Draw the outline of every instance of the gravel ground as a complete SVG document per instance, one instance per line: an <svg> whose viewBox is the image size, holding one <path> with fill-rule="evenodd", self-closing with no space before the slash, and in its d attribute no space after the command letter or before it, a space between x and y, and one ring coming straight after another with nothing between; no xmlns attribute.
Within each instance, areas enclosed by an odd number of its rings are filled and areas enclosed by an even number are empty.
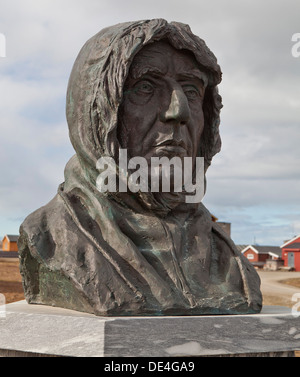
<svg viewBox="0 0 300 377"><path fill-rule="evenodd" d="M292 271L291 272L283 271L268 271L258 270L258 273L261 279L261 289L263 296L263 305L281 305L289 307L295 306L295 301L292 301L293 295L298 293L300 297L300 288L295 286L288 285L281 282L282 280L291 279L300 279L300 272L296 272Z"/></svg>

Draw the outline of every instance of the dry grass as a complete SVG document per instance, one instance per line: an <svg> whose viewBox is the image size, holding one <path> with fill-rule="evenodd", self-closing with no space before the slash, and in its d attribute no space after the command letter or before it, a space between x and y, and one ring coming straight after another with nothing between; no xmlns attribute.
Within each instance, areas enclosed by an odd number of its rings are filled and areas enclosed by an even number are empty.
<svg viewBox="0 0 300 377"><path fill-rule="evenodd" d="M268 294L263 294L263 305L266 306L283 306L291 308L294 304L289 297L279 296Z"/></svg>
<svg viewBox="0 0 300 377"><path fill-rule="evenodd" d="M293 286L299 288L300 288L300 278L292 278L288 279L282 280L279 282L281 283Z"/></svg>
<svg viewBox="0 0 300 377"><path fill-rule="evenodd" d="M4 295L7 303L18 301L24 299L24 295L21 276L19 270L19 260L16 258L0 258L0 293Z"/></svg>
<svg viewBox="0 0 300 377"><path fill-rule="evenodd" d="M292 308L295 303L291 301L290 297L279 296L267 294L263 294L263 305L275 305L284 306ZM283 284L285 284L299 288L300 288L300 278L291 278L287 279L281 280L279 282Z"/></svg>

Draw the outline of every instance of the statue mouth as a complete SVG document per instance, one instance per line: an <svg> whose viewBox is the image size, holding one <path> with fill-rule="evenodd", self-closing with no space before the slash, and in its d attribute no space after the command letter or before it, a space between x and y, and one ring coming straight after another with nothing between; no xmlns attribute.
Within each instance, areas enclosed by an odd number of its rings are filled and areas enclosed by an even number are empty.
<svg viewBox="0 0 300 377"><path fill-rule="evenodd" d="M155 145L154 148L159 152L165 152L182 155L187 153L187 148L185 142L182 140L177 141L172 139L173 140L166 140Z"/></svg>
<svg viewBox="0 0 300 377"><path fill-rule="evenodd" d="M171 145L165 145L167 146L162 146L156 147L156 151L159 153L165 152L163 153L171 153L177 155L187 154L186 153L187 151L183 147Z"/></svg>

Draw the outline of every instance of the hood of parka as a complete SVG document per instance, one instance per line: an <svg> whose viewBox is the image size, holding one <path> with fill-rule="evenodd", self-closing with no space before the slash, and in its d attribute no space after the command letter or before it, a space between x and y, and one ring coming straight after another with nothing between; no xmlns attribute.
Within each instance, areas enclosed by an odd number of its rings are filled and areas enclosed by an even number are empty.
<svg viewBox="0 0 300 377"><path fill-rule="evenodd" d="M188 25L176 22L167 23L163 18L117 24L102 30L86 42L79 53L72 70L69 81L67 95L66 112L70 138L86 178L91 184L95 186L98 173L96 166L97 160L104 155L116 158L120 146L117 138L118 112L123 96L123 89L133 58L147 44L164 39L177 49L185 49L191 51L199 64L200 69L208 75L208 82L203 107L205 119L205 126L198 155L205 158L205 171L210 164L213 156L220 151L221 143L219 132L221 98L218 93L217 86L221 81L221 71L215 56L208 48L203 40L193 34Z"/></svg>

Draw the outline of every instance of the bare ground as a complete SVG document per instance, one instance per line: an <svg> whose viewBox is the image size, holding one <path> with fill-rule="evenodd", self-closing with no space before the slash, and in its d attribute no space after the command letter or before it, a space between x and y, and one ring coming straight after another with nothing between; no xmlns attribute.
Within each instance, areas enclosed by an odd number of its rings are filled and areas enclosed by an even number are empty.
<svg viewBox="0 0 300 377"><path fill-rule="evenodd" d="M7 303L23 300L24 299L24 295L21 276L19 270L19 260L16 258L0 258L0 293L4 295Z"/></svg>
<svg viewBox="0 0 300 377"><path fill-rule="evenodd" d="M291 307L295 305L295 301L293 301L293 295L300 292L300 272L274 271L268 271L258 270L258 273L261 279L261 289L263 296L263 305L278 305L282 306Z"/></svg>

